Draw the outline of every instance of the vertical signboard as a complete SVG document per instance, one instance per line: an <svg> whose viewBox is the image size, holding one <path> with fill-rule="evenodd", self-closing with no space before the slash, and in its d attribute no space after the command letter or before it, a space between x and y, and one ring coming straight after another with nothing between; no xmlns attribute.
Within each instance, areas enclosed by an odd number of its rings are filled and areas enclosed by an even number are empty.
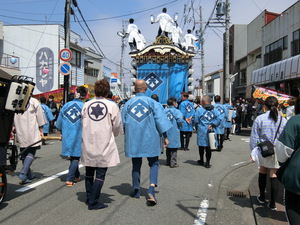
<svg viewBox="0 0 300 225"><path fill-rule="evenodd" d="M39 50L36 55L36 88L41 92L46 92L50 91L53 87L54 83L54 76L53 78L54 72L54 54L52 50L50 48L44 47ZM48 73L44 73L44 68L48 68Z"/></svg>

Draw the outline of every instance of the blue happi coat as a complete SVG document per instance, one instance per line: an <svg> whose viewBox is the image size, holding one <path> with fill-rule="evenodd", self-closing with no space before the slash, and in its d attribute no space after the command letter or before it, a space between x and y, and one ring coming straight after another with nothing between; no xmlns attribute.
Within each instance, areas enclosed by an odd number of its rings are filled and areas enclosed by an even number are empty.
<svg viewBox="0 0 300 225"><path fill-rule="evenodd" d="M56 122L56 127L60 130L62 131L62 155L65 156L80 157L82 148L81 146L82 142L82 133L81 116L81 112L84 104L81 100L77 99L73 99L75 100L68 102L64 105L60 111L58 118Z"/></svg>
<svg viewBox="0 0 300 225"><path fill-rule="evenodd" d="M184 117L185 118L187 118L194 117L195 113L195 109L194 108L193 103L188 100L184 100L184 101L180 103L179 108L179 109L182 113ZM180 129L180 131L193 131L193 125L191 122L190 124L185 121L187 120L184 120L183 126Z"/></svg>
<svg viewBox="0 0 300 225"><path fill-rule="evenodd" d="M171 107L165 109L165 112L167 117L172 124L172 126L167 132L167 134L169 142L168 148L178 148L181 146L180 139L180 132L179 127L181 127L184 122L183 117L183 115L179 110L172 106L169 106Z"/></svg>
<svg viewBox="0 0 300 225"><path fill-rule="evenodd" d="M224 106L222 105L224 104L219 103L215 103L214 105L215 109L217 109L219 113L219 117L220 121L219 125L215 128L215 133L218 134L224 134L225 129L223 128L225 128L226 116L226 110Z"/></svg>
<svg viewBox="0 0 300 225"><path fill-rule="evenodd" d="M234 109L229 103L225 103L224 106L226 111L225 116L226 114L225 120L226 118L225 124L225 128L231 128L232 126L232 120L228 121L227 118L228 120L228 113L230 109L233 110L232 114L232 118L233 120L236 116L235 110L232 109Z"/></svg>
<svg viewBox="0 0 300 225"><path fill-rule="evenodd" d="M160 135L170 129L172 125L166 116L163 108L161 104L152 99L148 97L143 93L137 93L136 97L133 98L126 102L122 110L122 120L124 128L125 136L125 155L130 158L141 157L153 157L161 155L160 139Z"/></svg>
<svg viewBox="0 0 300 225"><path fill-rule="evenodd" d="M197 145L200 146L209 146L208 134L209 130L208 131L208 126L211 125L213 126L213 130L215 133L215 128L219 125L221 121L219 117L219 111L211 105L204 105L204 106L198 109L195 114L194 121L194 122L197 127Z"/></svg>
<svg viewBox="0 0 300 225"><path fill-rule="evenodd" d="M46 120L46 124L43 125L43 132L44 134L48 134L50 125L50 122L54 120L55 119L50 109L46 104L42 103L41 102L41 106L43 110L45 119Z"/></svg>

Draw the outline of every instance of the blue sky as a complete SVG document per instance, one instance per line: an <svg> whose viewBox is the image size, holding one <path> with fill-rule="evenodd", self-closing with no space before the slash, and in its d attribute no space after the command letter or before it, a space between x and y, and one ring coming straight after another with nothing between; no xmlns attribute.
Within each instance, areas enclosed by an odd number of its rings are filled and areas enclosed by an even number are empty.
<svg viewBox="0 0 300 225"><path fill-rule="evenodd" d="M156 15L160 13L162 8L167 7L169 15L173 16L176 11L179 15L179 24L184 32L188 29L193 27L193 22L189 23L193 17L199 22L199 10L193 14L191 9L184 25L184 5L187 5L186 13L193 3L194 9L199 9L200 4L202 6L203 20L207 21L211 13L214 6L215 0L115 0L77 0L79 7L83 14L99 45L107 58L117 63L120 61L121 49L121 38L115 33L122 29L122 20L127 20L130 18L134 18L137 25L144 35L149 45L155 40L158 28L158 24L150 24L150 14ZM63 24L65 0L0 0L0 19L5 25L16 24L38 24L47 22ZM265 9L273 12L280 13L296 2L298 0L230 0L231 8L230 16L232 24L248 24ZM205 33L205 72L209 73L222 68L223 59L222 46L222 41L221 37L224 32L224 28L212 29L214 28L208 28ZM81 46L92 46L83 31L72 16L72 20L71 29L82 36ZM200 59L196 56L194 67L195 71L194 78L200 77ZM125 67L130 69L129 47L127 45L125 53ZM115 72L118 72L119 67L104 59L104 64L109 67ZM79 13L75 9L75 14L80 17ZM126 77L130 76L126 69ZM199 29L199 23L195 26Z"/></svg>

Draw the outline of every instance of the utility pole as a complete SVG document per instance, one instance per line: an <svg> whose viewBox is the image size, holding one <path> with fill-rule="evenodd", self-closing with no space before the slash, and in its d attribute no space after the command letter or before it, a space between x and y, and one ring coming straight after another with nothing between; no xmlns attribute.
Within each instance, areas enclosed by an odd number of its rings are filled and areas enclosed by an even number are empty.
<svg viewBox="0 0 300 225"><path fill-rule="evenodd" d="M227 98L231 97L229 96L230 90L230 83L229 66L229 35L230 17L230 5L229 0L226 0L226 16L225 20L226 25L225 30L225 71L224 75L225 79L225 97Z"/></svg>
<svg viewBox="0 0 300 225"><path fill-rule="evenodd" d="M206 84L204 76L205 76L205 72L204 59L204 40L203 23L202 10L202 6L200 6L200 35L201 53L200 51L201 59L201 65L202 81L202 97L206 95Z"/></svg>
<svg viewBox="0 0 300 225"><path fill-rule="evenodd" d="M64 23L65 41L65 47L66 49L70 49L70 23L71 5L71 0L66 0L65 5L65 10ZM64 75L64 86L63 95L64 103L68 102L67 101L67 99L69 92L69 80L70 75Z"/></svg>
<svg viewBox="0 0 300 225"><path fill-rule="evenodd" d="M122 38L121 41L122 41L121 46L121 51L120 68L120 75L121 91L121 96L120 96L122 100L124 97L124 89L123 78L124 74L123 69L124 59L125 43L125 38ZM126 21L124 19L122 22L122 33L125 34L125 25Z"/></svg>

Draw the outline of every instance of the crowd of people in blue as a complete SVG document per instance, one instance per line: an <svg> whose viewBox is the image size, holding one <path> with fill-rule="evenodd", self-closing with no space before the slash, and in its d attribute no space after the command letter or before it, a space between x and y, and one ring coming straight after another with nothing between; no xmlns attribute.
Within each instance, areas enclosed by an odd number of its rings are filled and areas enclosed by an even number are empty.
<svg viewBox="0 0 300 225"><path fill-rule="evenodd" d="M220 96L215 96L216 105L211 105L211 99L208 95L202 98L201 106L188 100L189 94L183 91L180 105L175 97L169 98L165 107L158 101L158 96L146 97L147 85L144 80L137 80L135 87L136 96L128 101L121 107L109 99L111 94L109 83L104 79L95 83L95 99L83 102L87 93L85 87L78 87L75 94L70 94L69 101L62 106L56 115L53 114L44 97L40 98L41 105L34 97L29 101L33 109L17 116L15 120L17 138L23 137L24 147L29 145L38 140L36 136L46 136L50 130L50 124L61 132L62 140L62 156L67 157L70 161L69 171L67 175L65 185L73 187L80 179L79 163L81 162L86 168L85 179L88 209L98 209L107 207L107 205L98 202L105 177L107 169L120 163L115 137L124 133L125 137L124 145L126 157L132 158L132 180L133 190L131 196L135 198L140 198L140 179L142 158L146 156L150 170L150 179L147 202L154 206L157 202L155 195L155 188L158 184L159 158L164 148L166 148L166 163L171 169L179 166L177 162L177 150L189 151L189 143L193 132L197 132L197 143L199 147L199 164L210 169L211 150L209 146L208 133L214 131L216 139L215 149L221 152L224 139L225 128L231 128L232 120L235 116L234 111L228 122L228 112L234 108L228 104L220 104ZM36 150L40 148L40 144L36 144L23 154L23 167L19 175L21 185L29 183L35 178L30 169L35 157ZM27 131L27 137L18 121L22 120L22 127L31 124L40 135L31 136Z"/></svg>
<svg viewBox="0 0 300 225"><path fill-rule="evenodd" d="M159 96L146 97L147 83L143 80L137 80L135 84L136 96L119 106L109 98L111 94L109 83L104 79L95 82L95 98L85 102L86 92L85 87L78 87L75 94L70 95L69 102L63 105L57 114L56 127L61 132L62 140L62 155L68 157L70 161L69 171L66 180L65 186L74 186L80 179L80 173L78 168L80 161L85 167L85 175L86 201L89 210L105 208L109 206L99 202L101 191L105 180L107 169L120 163L118 148L114 137L125 134L124 142L125 156L132 159L132 192L130 196L134 198L140 198L140 186L142 158L146 157L150 168L147 204L152 206L157 204L155 189L158 185L159 163L159 156L166 147L166 165L172 168L178 167L177 158L177 150L189 151L190 139L193 133L197 133L197 143L199 154L198 164L207 168L211 167L212 150L222 151L224 140L230 140L229 135L233 131L232 126L237 125L237 132L243 125L243 114L251 114L251 120L246 126L252 126L250 141L251 159L258 163L259 173L258 183L260 192L257 199L260 204L266 204L265 194L267 174L267 170L270 169L271 192L268 207L272 210L276 210L275 198L276 199L278 182L276 174L280 165L284 165L285 170L281 180L285 187L285 200L287 216L290 224L297 224L291 221L299 221L300 172L298 160L300 127L299 118L300 98L294 99L294 104L290 110L293 114L288 119L284 118L279 106L277 98L271 96L266 99L263 106L250 104L241 98L242 105L238 101L234 107L230 105L230 100L226 98L223 105L219 95L214 96L214 105L212 105L210 96L204 96L194 102L188 100L189 96L187 92L182 92L179 105L177 99L172 97L168 99L167 106L163 106L158 100ZM53 114L49 113L50 109L45 103L45 98L40 98L41 104L37 99L31 98L28 109L24 113L15 115L15 130L21 149L41 139L41 136L47 135L47 125L55 120ZM32 182L35 177L30 167L35 158L36 151L41 145L37 143L22 154L23 166L19 175L22 185ZM257 144L269 140L275 147L274 153L267 157L263 157ZM29 127L32 132L27 132Z"/></svg>

